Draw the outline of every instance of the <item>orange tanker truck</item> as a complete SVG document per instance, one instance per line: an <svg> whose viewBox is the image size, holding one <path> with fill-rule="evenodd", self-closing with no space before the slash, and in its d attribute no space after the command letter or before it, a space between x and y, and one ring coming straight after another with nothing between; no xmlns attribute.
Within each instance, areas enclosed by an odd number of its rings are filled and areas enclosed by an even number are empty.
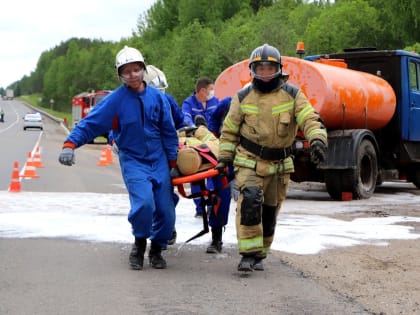
<svg viewBox="0 0 420 315"><path fill-rule="evenodd" d="M405 180L420 188L420 55L401 50L349 49L343 52L299 58L282 56L283 72L289 75L288 81L304 91L314 108L320 115L324 121L328 131L328 151L327 160L318 167L311 163L309 157L309 145L305 139L298 134L293 146L295 172L291 177L294 182L314 181L325 182L328 193L334 199L339 200L343 198L343 193L351 193L354 199L370 198L378 185L388 180ZM233 95L251 80L247 59L226 69L220 74L215 83L215 94L219 99Z"/></svg>

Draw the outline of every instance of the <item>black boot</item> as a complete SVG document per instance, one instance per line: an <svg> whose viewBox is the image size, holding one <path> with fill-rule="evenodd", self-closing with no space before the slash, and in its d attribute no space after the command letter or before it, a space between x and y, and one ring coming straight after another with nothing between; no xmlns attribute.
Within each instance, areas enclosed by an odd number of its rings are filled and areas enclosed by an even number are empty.
<svg viewBox="0 0 420 315"><path fill-rule="evenodd" d="M262 271L264 271L264 267L263 260L265 258L255 257L254 262L252 266L253 270Z"/></svg>
<svg viewBox="0 0 420 315"><path fill-rule="evenodd" d="M161 254L162 248L158 245L152 242L151 247L149 253L149 263L152 268L159 269L166 269L167 265L165 260L164 259Z"/></svg>
<svg viewBox="0 0 420 315"><path fill-rule="evenodd" d="M172 233L171 237L168 241L168 245L172 245L176 243L177 233L175 229L174 229Z"/></svg>
<svg viewBox="0 0 420 315"><path fill-rule="evenodd" d="M132 269L137 270L143 270L144 255L147 243L147 240L144 238L135 238L135 243L133 244L131 252L129 256L129 263Z"/></svg>
<svg viewBox="0 0 420 315"><path fill-rule="evenodd" d="M211 228L212 234L212 240L211 244L207 247L206 253L213 253L211 254L220 253L222 250L222 245L223 245L222 241L222 237L223 227L213 227Z"/></svg>
<svg viewBox="0 0 420 315"><path fill-rule="evenodd" d="M253 265L254 267L255 261L255 255L242 255L242 257L240 262L238 265L238 271L241 271L250 272L254 270Z"/></svg>

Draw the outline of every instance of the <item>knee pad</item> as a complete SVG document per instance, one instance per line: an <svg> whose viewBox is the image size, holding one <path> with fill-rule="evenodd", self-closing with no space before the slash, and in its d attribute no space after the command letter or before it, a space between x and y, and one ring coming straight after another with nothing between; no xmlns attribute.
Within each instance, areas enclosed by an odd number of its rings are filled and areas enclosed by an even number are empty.
<svg viewBox="0 0 420 315"><path fill-rule="evenodd" d="M263 232L263 236L265 237L269 237L274 235L276 223L276 211L277 207L273 206L263 205L262 208L262 216Z"/></svg>
<svg viewBox="0 0 420 315"><path fill-rule="evenodd" d="M246 187L242 190L243 198L241 205L241 220L240 224L246 226L250 226L257 225L261 223L261 218L262 204L263 194L259 187Z"/></svg>

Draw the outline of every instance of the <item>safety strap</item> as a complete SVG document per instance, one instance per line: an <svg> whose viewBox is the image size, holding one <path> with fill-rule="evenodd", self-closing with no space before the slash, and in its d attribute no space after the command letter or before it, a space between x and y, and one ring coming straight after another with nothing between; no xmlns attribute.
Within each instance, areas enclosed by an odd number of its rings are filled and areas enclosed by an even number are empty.
<svg viewBox="0 0 420 315"><path fill-rule="evenodd" d="M194 149L203 157L213 165L216 166L217 164L217 160L216 158L208 146L204 144L205 145L196 146L192 146L193 150Z"/></svg>

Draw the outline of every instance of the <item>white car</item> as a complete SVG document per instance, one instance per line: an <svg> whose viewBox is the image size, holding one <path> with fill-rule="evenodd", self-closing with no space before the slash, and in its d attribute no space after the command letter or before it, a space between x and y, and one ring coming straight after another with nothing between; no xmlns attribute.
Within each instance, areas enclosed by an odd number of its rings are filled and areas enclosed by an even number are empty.
<svg viewBox="0 0 420 315"><path fill-rule="evenodd" d="M23 131L24 130L26 130L28 128L36 128L42 130L43 130L43 124L42 117L40 113L29 113L31 114L26 114L23 119L24 119Z"/></svg>

